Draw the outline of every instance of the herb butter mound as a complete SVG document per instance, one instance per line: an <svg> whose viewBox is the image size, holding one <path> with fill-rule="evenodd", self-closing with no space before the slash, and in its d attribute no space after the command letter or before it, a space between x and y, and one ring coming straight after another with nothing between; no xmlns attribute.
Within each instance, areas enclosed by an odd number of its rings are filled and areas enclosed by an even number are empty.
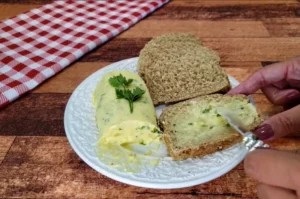
<svg viewBox="0 0 300 199"><path fill-rule="evenodd" d="M214 153L220 150L223 150L242 141L242 136L238 133L217 113L217 109L223 107L232 111L243 121L247 128L247 130L251 130L257 127L262 121L253 105L249 101L246 95L229 95L213 94L211 95L203 96L189 100L167 107L163 112L159 119L160 125L164 132L164 139L171 157L175 160L181 160L189 158L195 158Z"/></svg>
<svg viewBox="0 0 300 199"><path fill-rule="evenodd" d="M155 128L157 124L155 110L148 90L144 82L137 74L127 71L113 71L104 75L97 85L93 97L93 102L96 109L96 116L97 126L101 136L106 136L113 130L114 132L119 131L120 135L124 134L123 130L126 130L126 122L131 124L127 126L132 126L134 122L138 123L137 127L142 124L145 126L151 126L150 132ZM118 128L119 124L123 127Z"/></svg>
<svg viewBox="0 0 300 199"><path fill-rule="evenodd" d="M153 101L155 105L173 103L200 96L220 92L227 92L230 88L230 84L227 75L219 65L220 59L216 52L202 45L201 41L194 37L188 34L178 33L171 33L154 38L141 50L138 63L138 71L139 73L146 83Z"/></svg>
<svg viewBox="0 0 300 199"><path fill-rule="evenodd" d="M107 73L103 76L97 85L93 95L93 103L96 109L96 120L99 133L99 139L97 147L98 154L102 161L122 171L138 171L138 167L142 165L142 162L147 160L142 156L149 155L162 144L162 135L157 125L155 110L148 90L144 82L137 74L127 71L115 71ZM132 147L132 145L136 146L137 145L146 149L138 154ZM147 150L152 145L157 146L156 148Z"/></svg>

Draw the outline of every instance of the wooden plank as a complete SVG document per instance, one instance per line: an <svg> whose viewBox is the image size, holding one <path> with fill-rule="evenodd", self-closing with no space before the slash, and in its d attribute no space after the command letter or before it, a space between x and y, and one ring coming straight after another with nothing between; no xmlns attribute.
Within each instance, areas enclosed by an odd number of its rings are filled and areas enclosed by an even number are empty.
<svg viewBox="0 0 300 199"><path fill-rule="evenodd" d="M44 83L39 87L32 92L35 93L72 93L77 86L85 79L90 75L100 69L110 64L111 63L105 62L96 62L90 63L80 62L76 62L76 63L70 66L49 80Z"/></svg>
<svg viewBox="0 0 300 199"><path fill-rule="evenodd" d="M299 37L300 35L299 28L300 30L300 19L298 18L273 18L269 19L266 19L262 21L272 37Z"/></svg>
<svg viewBox="0 0 300 199"><path fill-rule="evenodd" d="M255 37L268 37L269 33L268 32L260 21L223 21L225 22L217 21L209 21L187 20L151 20L151 16L148 20L144 20L140 22L119 36L119 38L135 38L137 37L142 38L153 37L172 32L179 32L190 33L201 38L206 37Z"/></svg>
<svg viewBox="0 0 300 199"><path fill-rule="evenodd" d="M56 0L0 0L0 3L5 3L14 5L19 4L43 4L50 3Z"/></svg>
<svg viewBox="0 0 300 199"><path fill-rule="evenodd" d="M280 61L300 55L300 37L295 37L293 38L203 38L202 40L204 45L213 49L220 55L223 62L235 61L242 62L251 62L274 61ZM113 62L133 57L138 57L140 51L151 38L119 38L117 37L104 45L99 47L89 54L83 57L80 61L83 62L95 62L99 61L106 62Z"/></svg>
<svg viewBox="0 0 300 199"><path fill-rule="evenodd" d="M65 107L66 103L70 96L70 94L66 93L30 93L3 109L0 113L0 135L10 135L8 136L25 135L30 136L34 135L43 136L50 135L57 136L61 136L65 135L64 130L63 123L63 119ZM252 95L258 107L258 109L264 117L268 117L278 113L282 111L282 107L272 105L266 98L263 94L259 94Z"/></svg>
<svg viewBox="0 0 300 199"><path fill-rule="evenodd" d="M250 75L261 68L261 63L257 62L221 62L221 66L222 66L226 73L230 75L240 82L242 82L246 80Z"/></svg>
<svg viewBox="0 0 300 199"><path fill-rule="evenodd" d="M26 12L34 8L40 7L42 5L40 4L9 4L1 3L4 1L0 1L0 20L5 20L5 19L13 17L21 13ZM11 2L10 0L8 1ZM13 10L12 8L13 6Z"/></svg>
<svg viewBox="0 0 300 199"><path fill-rule="evenodd" d="M280 106L278 106L271 104L265 96L264 94L252 94L253 99L255 102L258 110L261 114L261 116L265 119L269 118L270 117L283 111L283 108Z"/></svg>
<svg viewBox="0 0 300 199"><path fill-rule="evenodd" d="M299 55L300 53L299 44L300 46L300 37L293 38L203 38L203 44L217 51L221 55L221 60L226 61L280 61L288 59Z"/></svg>
<svg viewBox="0 0 300 199"><path fill-rule="evenodd" d="M281 138L277 140L270 142L267 143L271 146L269 147L280 150L292 151L299 150L300 148L300 137L296 138Z"/></svg>
<svg viewBox="0 0 300 199"><path fill-rule="evenodd" d="M180 3L172 2L155 12L151 15L151 19L166 20L164 19L183 20L192 20L190 19L199 20L258 20L270 18L280 18L285 17L294 18L298 17L299 13L300 4L294 1L285 3L282 1L277 2L273 1L266 3L262 0L261 3L250 4L248 0L246 4L236 2L238 1L229 1L228 3L224 2L220 4L217 3L213 4L204 2L201 6L197 3L189 3L189 1L181 1Z"/></svg>
<svg viewBox="0 0 300 199"><path fill-rule="evenodd" d="M267 61L265 62L261 62L261 63L263 67L276 63L279 63L277 61L273 61L269 62L271 61Z"/></svg>
<svg viewBox="0 0 300 199"><path fill-rule="evenodd" d="M123 198L145 197L157 194L161 196L165 195L172 196L181 195L193 197L216 195L233 196L252 196L254 189L240 189L246 186L255 186L255 182L245 175L244 171L236 170L210 183L189 188L174 190L155 190L135 187L123 184L105 177L90 168L78 158L69 146L65 137L17 137L7 156L0 167L0 187L5 187L0 190L0 195L6 198L39 198L43 197L52 198L94 198L101 196L104 198L116 198L121 197L121 192ZM232 183L233 179L236 183Z"/></svg>
<svg viewBox="0 0 300 199"><path fill-rule="evenodd" d="M199 197L224 198L250 198L255 197L257 182L246 175L241 164L241 168L237 168L217 179L205 184L187 188L172 190L156 190L144 188L140 188L123 184L108 178L98 173L85 164L75 153L69 145L66 137L49 137L17 137L5 159L0 167L0 187L4 187L0 191L1 196L7 198L98 198L117 198L122 196L122 198L143 198L156 196L160 198L172 198L177 197L182 198L186 197L195 198ZM272 148L283 147L290 149L299 148L300 140L286 138L273 142Z"/></svg>
<svg viewBox="0 0 300 199"><path fill-rule="evenodd" d="M79 61L82 62L114 62L129 58L135 57L139 56L139 52L150 39L151 38L120 38L116 37L111 40L103 45L98 47L88 54L82 57Z"/></svg>
<svg viewBox="0 0 300 199"><path fill-rule="evenodd" d="M70 94L27 94L11 104L4 108L0 112L0 135L28 135L26 136L35 135L41 136L50 135L61 136L65 135L63 124L63 119L65 107L66 103L70 96Z"/></svg>
<svg viewBox="0 0 300 199"><path fill-rule="evenodd" d="M37 89L33 90L33 93L70 93L74 91L74 90L83 80L96 71L110 64L110 62L78 62L67 68L52 78L41 85ZM251 74L260 68L261 66L260 62L222 62L221 65L225 68L226 72L235 78L239 81L243 81Z"/></svg>
<svg viewBox="0 0 300 199"><path fill-rule="evenodd" d="M297 0L263 0L265 1L259 0L213 0L200 0L202 1L196 0L172 0L172 3L178 5L182 5L191 4L195 6L203 5L208 4L215 4L219 5L228 4L272 4L297 3ZM0 3L20 4L44 4L52 2L54 0L0 0Z"/></svg>
<svg viewBox="0 0 300 199"><path fill-rule="evenodd" d="M205 5L240 5L257 4L261 5L261 4L265 5L270 4L296 4L299 2L296 0L253 0L210 0L200 0L202 1L196 0L172 0L172 4L178 6L193 6L197 7Z"/></svg>
<svg viewBox="0 0 300 199"><path fill-rule="evenodd" d="M15 138L15 136L0 136L0 164L1 164L6 155L10 148Z"/></svg>

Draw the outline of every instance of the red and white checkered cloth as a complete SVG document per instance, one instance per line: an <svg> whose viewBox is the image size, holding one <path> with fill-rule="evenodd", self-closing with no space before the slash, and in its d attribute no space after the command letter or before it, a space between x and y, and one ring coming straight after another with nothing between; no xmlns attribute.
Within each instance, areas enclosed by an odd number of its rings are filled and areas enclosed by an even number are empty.
<svg viewBox="0 0 300 199"><path fill-rule="evenodd" d="M115 1L111 0L101 1L55 1L52 3L19 15L0 23L0 108L4 106L35 87L48 78L52 76L89 51L125 30L137 22L141 19L169 1L170 0L123 0Z"/></svg>

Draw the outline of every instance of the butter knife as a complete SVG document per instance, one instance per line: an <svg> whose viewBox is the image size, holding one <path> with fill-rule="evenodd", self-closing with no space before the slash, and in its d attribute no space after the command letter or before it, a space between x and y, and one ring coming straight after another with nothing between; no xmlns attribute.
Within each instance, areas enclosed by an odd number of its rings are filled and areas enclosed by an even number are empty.
<svg viewBox="0 0 300 199"><path fill-rule="evenodd" d="M256 149L258 147L264 147L266 148L270 146L266 144L262 141L254 134L250 131L245 130L247 129L243 122L241 120L234 112L225 108L218 108L217 111L229 124L230 126L243 136L243 140L242 143L248 151L252 151Z"/></svg>

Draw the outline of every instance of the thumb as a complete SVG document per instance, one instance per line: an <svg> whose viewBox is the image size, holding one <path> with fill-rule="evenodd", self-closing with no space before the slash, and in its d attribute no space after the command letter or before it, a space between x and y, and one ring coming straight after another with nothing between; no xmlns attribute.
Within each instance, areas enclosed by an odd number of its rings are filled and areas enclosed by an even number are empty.
<svg viewBox="0 0 300 199"><path fill-rule="evenodd" d="M261 140L273 140L291 133L300 133L300 105L286 111L273 116L267 120L262 123L254 132Z"/></svg>

